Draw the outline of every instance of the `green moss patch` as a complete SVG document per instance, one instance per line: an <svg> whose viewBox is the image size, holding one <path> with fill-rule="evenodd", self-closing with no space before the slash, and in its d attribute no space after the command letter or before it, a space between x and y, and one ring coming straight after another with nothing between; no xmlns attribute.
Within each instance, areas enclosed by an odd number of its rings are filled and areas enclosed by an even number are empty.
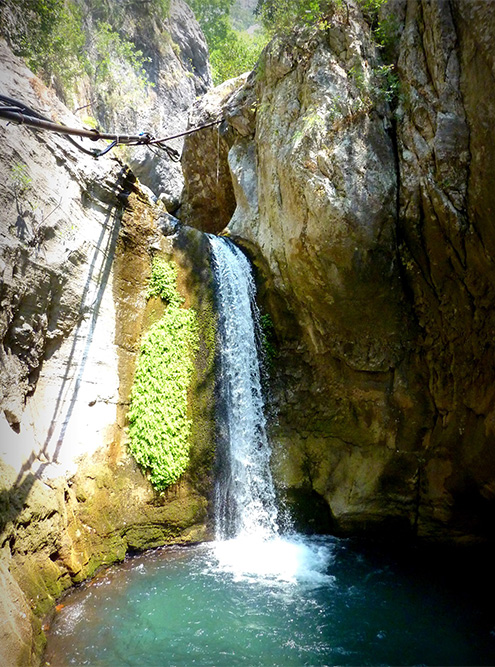
<svg viewBox="0 0 495 667"><path fill-rule="evenodd" d="M199 340L197 318L194 310L182 307L183 299L177 291L177 269L174 263L156 257L153 261L151 281L148 290L148 298L160 296L168 305L162 318L151 326L143 338L132 389L129 416L129 450L138 463L147 473L154 488L161 490L176 482L188 467L191 421L188 417L188 391L194 368L194 356Z"/></svg>

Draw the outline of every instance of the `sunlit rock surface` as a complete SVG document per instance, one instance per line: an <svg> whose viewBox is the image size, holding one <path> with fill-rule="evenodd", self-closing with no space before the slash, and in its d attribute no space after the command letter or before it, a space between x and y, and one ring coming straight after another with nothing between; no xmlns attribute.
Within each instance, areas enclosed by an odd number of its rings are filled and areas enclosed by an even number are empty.
<svg viewBox="0 0 495 667"><path fill-rule="evenodd" d="M227 102L224 112L231 127L228 161L237 207L226 229L248 249L258 268L264 305L274 321L278 354L273 371L274 387L269 408L276 417L272 431L274 472L284 495L304 513L304 504L314 506L302 522L323 529L352 530L390 520L407 525L414 521L419 430L424 427L423 399L414 384L417 380L407 357L415 325L402 286L396 243L397 179L391 115L381 81L381 60L360 12L351 9L349 14L336 12L327 30L304 30L268 46L256 71ZM417 413L410 419L413 404Z"/></svg>
<svg viewBox="0 0 495 667"><path fill-rule="evenodd" d="M65 81L60 73L53 76L50 83L59 96L86 127L121 135L150 135L157 139L177 135L186 129L189 106L212 86L207 44L191 9L183 0L136 2L78 0L75 5L80 10L78 24L84 44L84 65L75 78ZM163 150L134 147L131 151L123 148L120 152L142 183L151 189L156 197L160 197L172 214L177 210L183 185L181 166ZM36 16L37 6L7 1L0 9L0 33L16 53L22 53L22 37L18 36L19 28L24 22L23 10L30 14L26 26ZM68 30L69 55L68 73L73 65L70 58L71 40L80 34L71 26ZM180 155L184 141L179 137L166 144ZM50 26L43 26L40 32L49 31ZM55 58L54 54L48 54L46 59ZM47 43L40 47L41 54Z"/></svg>
<svg viewBox="0 0 495 667"><path fill-rule="evenodd" d="M148 66L150 79L155 87L147 89L145 96L125 109L118 108L113 111L113 124L115 129L127 132L148 132L157 137L175 136L188 128L188 109L197 98L205 93L212 85L207 46L202 32L189 6L181 0L171 0L169 16L163 25L158 25L147 16L145 3L135 3L127 13L128 21L126 27L128 33L136 45L151 61ZM159 197L161 196L170 212L174 213L178 208L184 181L180 164L170 160L164 152L157 150L153 153L145 148L131 150L127 157L134 174ZM179 138L168 143L181 155L183 139Z"/></svg>
<svg viewBox="0 0 495 667"><path fill-rule="evenodd" d="M98 567L122 559L126 553L167 543L205 540L213 441L213 378L211 366L214 349L202 341L194 384L191 388L193 428L190 473L165 494L157 494L127 453L125 424L134 369L143 331L154 319L145 302L153 252L174 260L179 268L179 288L188 306L196 308L204 329L211 338L212 306L209 297L209 269L200 232L180 228L162 206L153 204L122 162L107 157L96 160L79 152L64 137L0 123L0 162L5 187L0 189L0 340L0 548L2 628L0 663L10 665L34 663L42 647L41 619L68 586L93 574ZM0 41L0 78L2 93L23 101L46 115L76 127L79 122L35 76Z"/></svg>

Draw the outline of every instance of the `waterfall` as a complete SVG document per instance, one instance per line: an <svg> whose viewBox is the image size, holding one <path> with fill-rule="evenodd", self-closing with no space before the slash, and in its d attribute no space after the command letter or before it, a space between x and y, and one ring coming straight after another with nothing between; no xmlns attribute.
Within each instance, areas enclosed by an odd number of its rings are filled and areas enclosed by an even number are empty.
<svg viewBox="0 0 495 667"><path fill-rule="evenodd" d="M328 548L317 543L312 543L297 534L280 535L275 493L270 468L270 450L266 429L257 342L260 338L258 310L255 299L255 285L250 264L244 254L228 239L209 236L216 282L219 338L218 342L220 363L219 384L222 413L220 417L219 468L216 479L215 517L216 521L216 539L214 550L218 571L230 574L237 580L284 582L303 581L318 585L329 580L326 570L330 556Z"/></svg>
<svg viewBox="0 0 495 667"><path fill-rule="evenodd" d="M217 539L222 540L241 536L265 539L276 536L278 532L276 500L270 469L270 451L266 430L257 343L259 339L259 313L255 300L256 290L250 264L242 252L229 239L209 236L211 246L214 272L216 280L219 320L220 389L222 407L220 448L223 454L216 485L216 527Z"/></svg>

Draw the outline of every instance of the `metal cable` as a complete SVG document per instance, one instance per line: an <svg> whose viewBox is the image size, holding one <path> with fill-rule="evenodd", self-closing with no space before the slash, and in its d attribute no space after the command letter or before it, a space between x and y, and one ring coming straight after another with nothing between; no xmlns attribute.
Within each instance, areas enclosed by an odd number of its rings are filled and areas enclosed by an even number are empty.
<svg viewBox="0 0 495 667"><path fill-rule="evenodd" d="M223 119L210 122L171 136L156 139L151 134L142 132L138 135L122 135L107 133L94 129L85 129L73 128L55 122L19 101L4 95L0 95L0 117L7 121L25 125L34 129L51 131L63 135L77 148L83 152L96 158L104 155L120 144L132 146L142 145L155 146L165 151L171 160L176 161L180 160L180 153L164 143L221 123ZM103 150L89 150L75 142L72 136L77 136L96 141L101 139L113 142Z"/></svg>

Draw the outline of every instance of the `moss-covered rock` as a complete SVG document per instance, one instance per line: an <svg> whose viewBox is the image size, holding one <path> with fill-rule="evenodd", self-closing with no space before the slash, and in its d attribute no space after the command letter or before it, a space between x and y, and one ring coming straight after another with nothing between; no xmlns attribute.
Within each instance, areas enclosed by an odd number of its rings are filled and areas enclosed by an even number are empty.
<svg viewBox="0 0 495 667"><path fill-rule="evenodd" d="M211 492L215 439L214 358L215 323L211 286L211 274L203 235L198 231L172 227L169 237L160 232L160 221L166 214L161 206L154 206L141 191L132 176L123 180L121 223L112 264L112 291L115 307L115 346L120 380L115 423L109 425L97 452L80 457L75 472L57 477L57 468L37 460L37 467L31 471L29 461L20 473L2 462L0 468L1 563L10 578L7 587L8 595L19 586L28 609L25 624L18 612L19 640L5 646L9 662L14 652L23 665L35 661L43 646L42 620L67 588L92 576L101 567L123 560L128 553L168 544L193 542L210 539L208 503ZM141 344L152 327L167 314L167 304L149 293L153 256L176 266L177 286L173 287L172 307L181 313L195 312L204 326L204 333L199 332L200 324L194 323L195 343L188 348L187 385L184 389L182 411L188 424L187 439L188 461L185 469L160 492L153 488L146 474L127 451L128 408ZM176 403L169 404L164 400L165 412L176 409ZM9 598L4 605L9 614L12 602ZM175 362L181 362L177 352Z"/></svg>

